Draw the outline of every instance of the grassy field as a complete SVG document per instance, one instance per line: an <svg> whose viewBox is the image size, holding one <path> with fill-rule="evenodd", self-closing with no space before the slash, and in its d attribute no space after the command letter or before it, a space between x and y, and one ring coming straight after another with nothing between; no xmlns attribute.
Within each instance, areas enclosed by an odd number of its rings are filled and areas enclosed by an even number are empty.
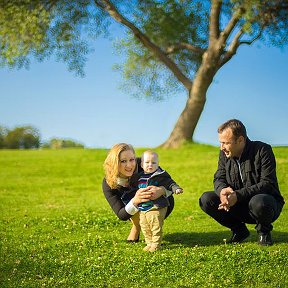
<svg viewBox="0 0 288 288"><path fill-rule="evenodd" d="M175 196L175 209L164 225L163 249L154 253L146 253L142 251L144 245L143 236L138 244L127 244L125 240L130 228L129 221L125 222L118 220L106 202L101 189L103 175L102 164L107 152L103 150L70 150L0 151L0 287L146 287L288 287L288 216L286 204L280 217L274 224L273 237L275 244L270 247L259 247L256 242L257 236L253 225L247 225L252 235L241 245L225 245L223 239L230 238L230 232L216 223L202 212L197 202L202 192L212 190L212 179L217 165L218 147L190 144L178 150L166 150L156 149L160 156L160 163L185 190L184 194ZM288 200L288 147L275 147L279 185L283 196ZM137 149L138 156L144 149Z"/></svg>

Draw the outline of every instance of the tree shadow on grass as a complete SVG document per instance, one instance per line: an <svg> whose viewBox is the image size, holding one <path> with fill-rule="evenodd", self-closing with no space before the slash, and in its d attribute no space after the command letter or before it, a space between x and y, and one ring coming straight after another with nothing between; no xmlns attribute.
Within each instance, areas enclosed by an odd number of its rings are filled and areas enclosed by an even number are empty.
<svg viewBox="0 0 288 288"><path fill-rule="evenodd" d="M215 232L199 232L201 233L194 232L188 233L190 232L181 232L168 234L164 235L163 240L172 244L180 244L187 247L204 246L211 246L216 245L223 244L230 239L231 235L230 231L219 231ZM275 244L284 243L288 243L288 232L281 232L273 231L272 234L273 241ZM243 243L248 242L253 243L257 242L258 237L256 231L250 230L250 235Z"/></svg>

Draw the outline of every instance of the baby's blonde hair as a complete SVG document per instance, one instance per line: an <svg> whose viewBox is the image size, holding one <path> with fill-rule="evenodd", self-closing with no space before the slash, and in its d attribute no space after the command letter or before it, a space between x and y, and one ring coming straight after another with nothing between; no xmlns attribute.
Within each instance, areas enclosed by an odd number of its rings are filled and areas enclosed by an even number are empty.
<svg viewBox="0 0 288 288"><path fill-rule="evenodd" d="M141 159L142 163L145 155L145 154L152 155L156 157L158 161L159 157L158 154L152 150L147 150L145 151L144 151L141 157Z"/></svg>
<svg viewBox="0 0 288 288"><path fill-rule="evenodd" d="M129 144L124 143L120 143L114 145L109 152L105 160L103 165L106 181L109 186L113 189L117 188L118 187L117 180L119 173L120 153L124 151L132 151L135 156L135 152L133 147Z"/></svg>

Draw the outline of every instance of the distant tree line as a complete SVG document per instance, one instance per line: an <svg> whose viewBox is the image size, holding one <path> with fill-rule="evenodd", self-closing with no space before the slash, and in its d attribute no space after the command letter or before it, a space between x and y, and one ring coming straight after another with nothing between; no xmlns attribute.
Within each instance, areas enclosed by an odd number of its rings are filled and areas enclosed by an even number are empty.
<svg viewBox="0 0 288 288"><path fill-rule="evenodd" d="M74 148L84 148L84 145L75 141L67 139L55 138L45 142L41 142L40 131L36 128L32 126L20 126L13 129L9 129L0 125L0 149L33 149L46 148L51 149Z"/></svg>
<svg viewBox="0 0 288 288"><path fill-rule="evenodd" d="M75 140L63 139L58 138L54 138L49 141L42 144L41 147L44 148L58 149L67 148L84 148L84 145L80 143L73 141Z"/></svg>

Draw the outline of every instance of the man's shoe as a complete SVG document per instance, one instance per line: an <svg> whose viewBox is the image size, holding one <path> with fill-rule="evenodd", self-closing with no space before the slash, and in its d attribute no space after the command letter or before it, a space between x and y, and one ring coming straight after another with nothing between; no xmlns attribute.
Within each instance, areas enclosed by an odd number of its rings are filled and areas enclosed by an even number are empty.
<svg viewBox="0 0 288 288"><path fill-rule="evenodd" d="M250 233L246 226L244 226L239 229L232 231L233 233L231 239L226 242L229 244L236 243L240 243L244 241L250 234Z"/></svg>
<svg viewBox="0 0 288 288"><path fill-rule="evenodd" d="M271 246L273 243L272 239L271 234L270 232L266 233L261 233L260 231L259 235L258 244L262 246Z"/></svg>

